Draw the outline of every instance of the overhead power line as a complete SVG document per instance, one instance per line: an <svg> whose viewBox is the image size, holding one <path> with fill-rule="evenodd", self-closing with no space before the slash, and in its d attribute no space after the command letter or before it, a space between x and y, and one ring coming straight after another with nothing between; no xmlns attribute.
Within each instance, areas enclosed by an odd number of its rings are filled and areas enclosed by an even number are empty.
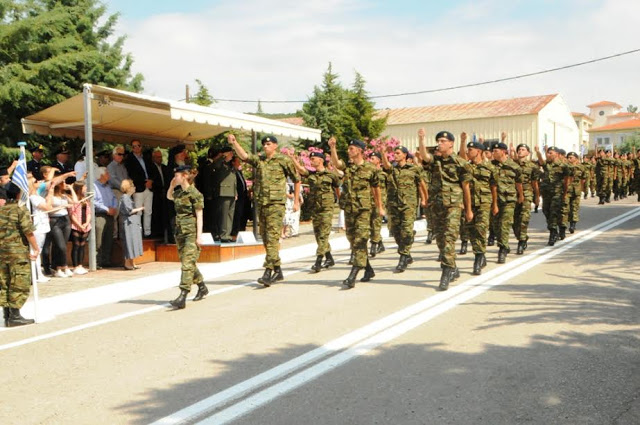
<svg viewBox="0 0 640 425"><path fill-rule="evenodd" d="M369 96L370 99L377 99L425 94L455 90L492 84L525 78L578 67L608 60L615 58L640 52L640 48L632 50L573 64L553 68L524 74L480 82L434 89L423 90L419 91L380 95ZM216 98L216 101L223 102L246 103L270 103L274 104L281 103L304 103L308 100L266 100L228 99L220 99Z"/></svg>

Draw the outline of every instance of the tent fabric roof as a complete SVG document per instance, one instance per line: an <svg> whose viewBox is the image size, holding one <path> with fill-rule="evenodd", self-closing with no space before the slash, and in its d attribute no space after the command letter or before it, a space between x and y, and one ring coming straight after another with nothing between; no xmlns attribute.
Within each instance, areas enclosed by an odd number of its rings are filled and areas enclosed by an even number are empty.
<svg viewBox="0 0 640 425"><path fill-rule="evenodd" d="M410 124L428 122L435 122L510 116L536 114L558 95L556 94L496 100L457 104L379 110L376 115L381 118L387 116L387 125Z"/></svg>
<svg viewBox="0 0 640 425"><path fill-rule="evenodd" d="M168 147L179 143L192 144L196 141L213 137L223 132L233 129L316 141L320 141L320 130L246 114L176 101L94 85L86 84L91 91L92 124L94 140L121 143L126 143L135 137L147 145ZM23 132L27 134L33 133L62 137L84 139L84 97L81 93L62 102L22 119Z"/></svg>

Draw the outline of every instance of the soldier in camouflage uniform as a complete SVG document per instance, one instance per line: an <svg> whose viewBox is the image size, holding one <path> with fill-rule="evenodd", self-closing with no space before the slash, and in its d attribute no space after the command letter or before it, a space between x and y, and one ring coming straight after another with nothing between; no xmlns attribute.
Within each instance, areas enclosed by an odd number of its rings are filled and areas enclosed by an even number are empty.
<svg viewBox="0 0 640 425"><path fill-rule="evenodd" d="M538 164L530 160L530 150L528 145L524 144L519 144L516 149L515 154L517 158L516 163L521 167L522 171L523 181L522 185L524 198L524 202L516 205L514 213L514 220L513 227L514 233L518 241L517 254L522 255L527 248L528 234L528 230L531 214L531 202L538 208L540 199L540 190L539 186L540 174L540 170Z"/></svg>
<svg viewBox="0 0 640 425"><path fill-rule="evenodd" d="M596 165L596 155L595 155L590 158L591 165L590 172L590 187L591 197L593 198L595 197L597 192L596 189L596 175L595 171Z"/></svg>
<svg viewBox="0 0 640 425"><path fill-rule="evenodd" d="M175 239L181 264L181 281L179 287L181 291L178 297L169 304L178 309L184 309L186 305L186 297L194 283L199 286L194 301L202 300L209 292L202 275L198 269L197 262L200 252L203 218L204 200L203 195L193 186L193 181L197 173L192 171L190 165L183 165L176 168L174 176L170 184L167 194L167 198L174 202L175 212Z"/></svg>
<svg viewBox="0 0 640 425"><path fill-rule="evenodd" d="M27 319L21 316L20 310L28 298L32 281L30 261L34 261L40 253L34 234L35 228L31 220L29 211L18 203L20 196L20 189L12 183L8 183L2 192L5 203L0 209L0 249L0 303L3 307L4 321L6 327L13 327L35 323L33 319ZM28 248L31 247L31 254Z"/></svg>
<svg viewBox="0 0 640 425"><path fill-rule="evenodd" d="M486 241L490 215L498 215L497 190L496 181L498 177L496 169L490 161L484 159L484 152L487 148L482 143L471 141L463 149L461 146L461 156L469 161L468 165L473 178L471 185L471 196L473 215L473 221L464 224L463 230L469 237L475 256L473 270L473 275L480 275L482 270L486 265Z"/></svg>
<svg viewBox="0 0 640 425"><path fill-rule="evenodd" d="M316 273L322 270L323 267L327 268L335 265L331 252L331 248L329 242L329 238L331 231L335 200L334 197L335 191L340 185L340 178L336 173L328 171L325 167L325 154L322 152L312 152L309 154L311 165L316 171L311 172L301 165L293 153L290 155L300 175L307 178L309 186L309 193L308 200L312 217L313 230L317 245L316 256L316 261L311 268ZM325 257L324 265L322 262Z"/></svg>
<svg viewBox="0 0 640 425"><path fill-rule="evenodd" d="M589 173L580 162L577 153L573 152L568 152L567 157L569 163L573 168L572 179L568 190L569 210L568 216L569 224L569 231L572 235L575 231L577 222L579 221L579 213L581 198L581 189L585 184L586 177Z"/></svg>
<svg viewBox="0 0 640 425"><path fill-rule="evenodd" d="M239 158L251 165L254 169L256 184L254 188L254 196L255 204L258 208L258 217L261 236L266 252L264 264L265 270L263 275L257 281L268 288L274 282L284 280L279 253L280 246L279 242L285 211L286 190L287 176L294 182L294 197L293 212L298 211L300 207L300 180L294 164L291 158L277 152L278 144L276 137L271 135L263 137L261 141L264 153L259 155L247 153L237 141L234 135L230 134L228 140Z"/></svg>
<svg viewBox="0 0 640 425"><path fill-rule="evenodd" d="M588 199L589 190L592 185L592 176L594 167L591 161L591 158L585 156L582 161L581 165L584 171L584 184L582 188L584 199ZM593 198L593 192L592 195Z"/></svg>
<svg viewBox="0 0 640 425"><path fill-rule="evenodd" d="M640 149L638 149L633 160L634 166L634 180L632 185L633 189L633 191L637 194L638 198L638 202L640 202Z"/></svg>
<svg viewBox="0 0 640 425"><path fill-rule="evenodd" d="M605 204L610 202L610 198L612 187L614 168L613 158L609 150L606 151L600 150L598 156L595 168L597 183L597 190L599 198L599 205Z"/></svg>
<svg viewBox="0 0 640 425"><path fill-rule="evenodd" d="M622 168L622 161L618 152L613 153L613 162L612 160L613 168L613 178L612 189L614 196L614 201L620 200L621 185L623 178L624 172Z"/></svg>
<svg viewBox="0 0 640 425"><path fill-rule="evenodd" d="M388 177L387 196L387 210L389 214L389 228L398 246L398 252L400 256L399 262L396 268L396 272L404 272L409 264L414 263L410 253L414 238L414 226L418 205L418 193L426 193L426 188L422 180L420 168L407 162L408 150L404 147L397 147L394 151L395 165L391 164L385 154L381 156L383 170ZM426 205L424 198L420 204Z"/></svg>
<svg viewBox="0 0 640 425"><path fill-rule="evenodd" d="M445 131L440 132L435 136L438 147L439 155L432 155L427 152L424 141L425 137L424 128L418 131L420 156L427 163L434 163L432 170L432 184L439 188L434 197L429 202L433 203L434 225L438 247L442 258L441 266L442 270L439 288L441 290L447 290L451 281L459 278L459 271L455 261L456 257L455 246L460 227L460 216L464 207L466 221L470 222L473 218L471 200L470 183L473 177L469 171L467 161L461 158L453 152L454 137L452 133Z"/></svg>
<svg viewBox="0 0 640 425"><path fill-rule="evenodd" d="M374 257L379 253L385 252L385 248L382 239L381 233L383 218L378 212L376 207L374 206L371 215L371 237L370 256ZM386 206L387 198L387 174L384 173L380 165L382 156L381 152L373 152L368 160L376 167L378 173L379 185L381 196L381 201L384 207Z"/></svg>
<svg viewBox="0 0 640 425"><path fill-rule="evenodd" d="M432 176L432 169L435 163L424 163L423 168L423 179L428 189L428 199L434 199L436 190L440 189L431 184ZM427 223L427 236L424 244L431 244L433 239L434 231L434 225L432 203L428 202L425 208L425 212ZM437 152L433 152L433 154L437 154Z"/></svg>
<svg viewBox="0 0 640 425"><path fill-rule="evenodd" d="M543 196L543 212L547 220L547 227L550 232L548 245L553 246L558 238L558 228L561 224L562 220L562 212L563 202L567 195L569 186L571 182L571 172L567 164L560 161L559 157L558 148L552 146L547 149L546 161L543 164L543 179L541 185ZM538 154L539 162L542 162L542 154L536 145L536 153Z"/></svg>
<svg viewBox="0 0 640 425"><path fill-rule="evenodd" d="M505 263L507 255L510 251L509 242L509 237L514 220L514 216L516 204L523 204L525 200L522 185L523 181L522 170L520 166L508 156L508 146L501 142L494 145L492 150L493 154L493 163L497 170L498 176L497 182L498 206L499 210L496 237L499 248L498 263Z"/></svg>
<svg viewBox="0 0 640 425"><path fill-rule="evenodd" d="M353 264L350 274L342 283L349 288L353 288L360 269L365 268L365 272L361 282L368 282L376 275L367 256L367 242L371 233L370 225L373 206L377 206L379 215L384 215L385 211L382 205L379 186L378 175L375 167L363 158L365 143L359 140L352 140L349 144L348 150L349 164L347 165L337 157L336 140L332 137L328 142L331 149L331 162L336 169L344 171L344 191L340 200L340 206L345 212L345 219L347 238L350 242L353 255Z"/></svg>
<svg viewBox="0 0 640 425"><path fill-rule="evenodd" d="M567 196L564 197L562 202L561 219L558 235L558 240L564 240L566 236L566 230L569 226L569 216L570 206L569 197L567 191ZM566 156L567 152L563 149L558 149L558 153L559 161L569 170L569 174L572 178L574 172L574 168L569 162Z"/></svg>

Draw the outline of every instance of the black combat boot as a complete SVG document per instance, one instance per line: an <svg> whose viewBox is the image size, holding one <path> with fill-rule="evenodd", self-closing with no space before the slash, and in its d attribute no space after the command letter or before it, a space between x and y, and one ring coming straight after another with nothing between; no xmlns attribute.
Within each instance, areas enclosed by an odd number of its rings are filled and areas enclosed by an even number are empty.
<svg viewBox="0 0 640 425"><path fill-rule="evenodd" d="M549 240L548 242L548 246L554 246L557 240L557 231L554 227L554 229L550 230Z"/></svg>
<svg viewBox="0 0 640 425"><path fill-rule="evenodd" d="M384 252L386 250L384 246L382 241L381 241L377 243L377 252L378 254Z"/></svg>
<svg viewBox="0 0 640 425"><path fill-rule="evenodd" d="M461 243L461 247L459 252L461 255L465 255L467 252L468 245L468 241L464 240Z"/></svg>
<svg viewBox="0 0 640 425"><path fill-rule="evenodd" d="M499 264L503 264L506 262L507 252L506 248L502 247L500 247L499 250L497 263Z"/></svg>
<svg viewBox="0 0 640 425"><path fill-rule="evenodd" d="M405 271L407 268L408 264L407 260L407 256L403 254L400 254L400 256L398 264L395 270L400 273Z"/></svg>
<svg viewBox="0 0 640 425"><path fill-rule="evenodd" d="M9 316L10 311L9 307L3 307L3 318L5 323L5 327L7 324L7 320Z"/></svg>
<svg viewBox="0 0 640 425"><path fill-rule="evenodd" d="M619 199L619 197L617 193L615 193L614 196L614 201L618 201Z"/></svg>
<svg viewBox="0 0 640 425"><path fill-rule="evenodd" d="M335 265L335 262L330 252L327 252L325 255L325 261L322 266L325 268L328 268Z"/></svg>
<svg viewBox="0 0 640 425"><path fill-rule="evenodd" d="M518 244L517 250L516 254L518 255L522 255L524 253L525 247L525 241L519 241Z"/></svg>
<svg viewBox="0 0 640 425"><path fill-rule="evenodd" d="M479 275L481 274L483 254L475 254L475 256L473 268L473 275Z"/></svg>
<svg viewBox="0 0 640 425"><path fill-rule="evenodd" d="M375 257L378 251L377 250L377 244L379 243L371 241L370 251L369 254L371 257Z"/></svg>
<svg viewBox="0 0 640 425"><path fill-rule="evenodd" d="M454 281L460 278L460 272L458 267L457 266L453 268L453 271L451 280Z"/></svg>
<svg viewBox="0 0 640 425"><path fill-rule="evenodd" d="M347 286L348 288L352 288L355 286L355 282L358 274L361 269L360 267L354 266L353 266L349 275L343 282L343 285Z"/></svg>
<svg viewBox="0 0 640 425"><path fill-rule="evenodd" d="M611 195L610 193L606 195L605 199L605 203L609 203L611 202L610 199Z"/></svg>
<svg viewBox="0 0 640 425"><path fill-rule="evenodd" d="M572 222L574 221L570 222L569 232L572 234L575 232L576 228L576 222Z"/></svg>
<svg viewBox="0 0 640 425"><path fill-rule="evenodd" d="M482 257L482 259L481 268L485 268L487 265L486 256L483 252Z"/></svg>
<svg viewBox="0 0 640 425"><path fill-rule="evenodd" d="M490 230L489 238L488 236L487 246L494 246L495 242L495 235L492 230L491 232Z"/></svg>
<svg viewBox="0 0 640 425"><path fill-rule="evenodd" d="M585 192L583 199L585 199L586 200L588 196L587 192L586 194Z"/></svg>
<svg viewBox="0 0 640 425"><path fill-rule="evenodd" d="M446 266L442 266L442 272L439 285L439 290L443 291L447 290L452 279L454 272L454 268Z"/></svg>
<svg viewBox="0 0 640 425"><path fill-rule="evenodd" d="M411 255L410 254L406 256L407 258L407 264L409 265L413 263L414 261Z"/></svg>
<svg viewBox="0 0 640 425"><path fill-rule="evenodd" d="M564 240L566 237L566 227L564 226L560 226L559 228L558 239L560 240Z"/></svg>
<svg viewBox="0 0 640 425"><path fill-rule="evenodd" d="M201 300L207 296L209 292L208 288L207 287L204 282L202 282L198 284L198 290L196 295L193 300L193 301L197 301Z"/></svg>
<svg viewBox="0 0 640 425"><path fill-rule="evenodd" d="M638 202L640 202L640 191L638 194Z"/></svg>
<svg viewBox="0 0 640 425"><path fill-rule="evenodd" d="M261 277L257 280L258 282L266 287L270 287L271 285L272 269L266 268L262 277Z"/></svg>
<svg viewBox="0 0 640 425"><path fill-rule="evenodd" d="M598 205L602 205L605 204L605 197L603 196L599 196L599 200Z"/></svg>
<svg viewBox="0 0 640 425"><path fill-rule="evenodd" d="M427 236L425 243L427 244L431 244L433 239L433 231L429 230ZM640 195L639 197L639 203L640 201Z"/></svg>
<svg viewBox="0 0 640 425"><path fill-rule="evenodd" d="M355 254L352 250L350 257L349 262L348 260L348 265L353 265L353 264L355 260Z"/></svg>
<svg viewBox="0 0 640 425"><path fill-rule="evenodd" d="M182 289L178 297L170 302L171 306L172 306L178 309L184 309L186 306L186 297L189 291Z"/></svg>
<svg viewBox="0 0 640 425"><path fill-rule="evenodd" d="M324 256L321 255L317 256L314 265L311 266L311 270L317 273L322 270L322 263L323 257Z"/></svg>
<svg viewBox="0 0 640 425"><path fill-rule="evenodd" d="M5 327L14 327L26 325L35 323L34 319L27 319L21 316L19 308L14 308L8 307L8 315L5 321Z"/></svg>
<svg viewBox="0 0 640 425"><path fill-rule="evenodd" d="M281 267L279 266L275 266L274 269L273 273L271 277L271 283L273 283L277 281L283 281L284 279L283 273Z"/></svg>
<svg viewBox="0 0 640 425"><path fill-rule="evenodd" d="M366 264L365 271L365 272L363 276L360 280L362 282L366 282L370 281L374 276L375 278L375 273L368 259Z"/></svg>

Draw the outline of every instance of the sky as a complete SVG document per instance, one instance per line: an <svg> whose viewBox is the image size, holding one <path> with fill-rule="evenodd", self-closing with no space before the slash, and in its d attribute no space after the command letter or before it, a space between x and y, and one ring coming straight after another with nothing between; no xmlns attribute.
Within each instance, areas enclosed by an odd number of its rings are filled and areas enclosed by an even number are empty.
<svg viewBox="0 0 640 425"><path fill-rule="evenodd" d="M185 84L196 87L195 79L200 79L216 99L261 99L264 112L295 112L303 103L269 104L267 100L306 100L331 63L343 86L351 86L356 70L365 78L367 91L373 96L428 90L498 79L572 64L640 48L638 21L640 2L636 0L421 0L182 0L103 0L110 13L120 13L115 36L126 36L124 50L134 57L133 71L144 74L144 93L176 100L185 98ZM560 93L574 112L588 112L586 105L603 100L614 101L624 106L640 104L640 56L640 52L603 62L518 80L445 92L375 99L378 109L470 102ZM216 107L244 112L256 112L257 104L220 101Z"/></svg>

